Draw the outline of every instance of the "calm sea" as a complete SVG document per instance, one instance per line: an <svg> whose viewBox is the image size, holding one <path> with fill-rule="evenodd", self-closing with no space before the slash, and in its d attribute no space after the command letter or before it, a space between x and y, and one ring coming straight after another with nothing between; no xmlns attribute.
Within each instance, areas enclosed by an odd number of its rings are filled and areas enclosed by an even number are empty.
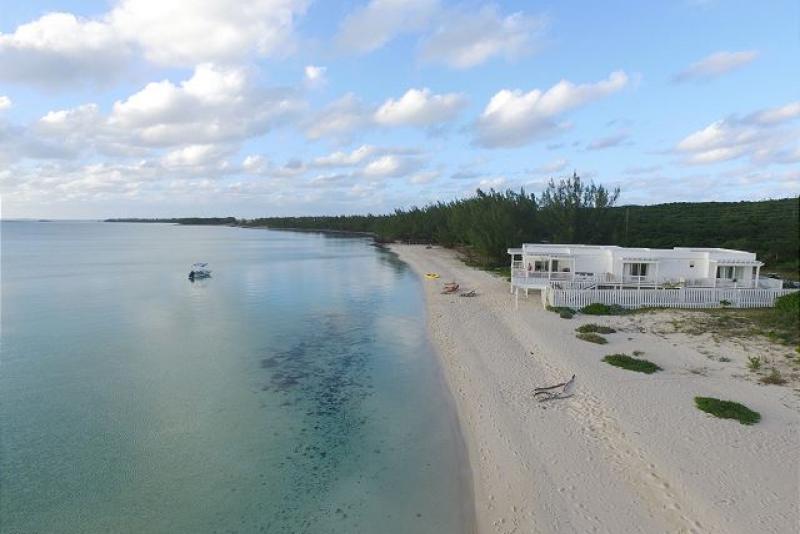
<svg viewBox="0 0 800 534"><path fill-rule="evenodd" d="M85 222L2 222L2 357L0 368L0 532L5 533L444 533L464 533L471 519L468 477L455 415L427 339L421 282L393 255L370 246L369 240L240 228ZM192 283L186 277L194 261L208 261L214 277Z"/></svg>

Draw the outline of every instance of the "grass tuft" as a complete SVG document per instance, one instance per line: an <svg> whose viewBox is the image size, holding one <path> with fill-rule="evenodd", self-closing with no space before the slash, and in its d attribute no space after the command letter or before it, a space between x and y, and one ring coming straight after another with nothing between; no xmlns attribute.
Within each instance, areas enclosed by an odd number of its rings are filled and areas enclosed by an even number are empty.
<svg viewBox="0 0 800 534"><path fill-rule="evenodd" d="M662 370L659 366L654 363L644 359L634 358L625 354L612 354L604 357L602 361L627 370L649 374Z"/></svg>
<svg viewBox="0 0 800 534"><path fill-rule="evenodd" d="M607 339L600 335L592 332L586 333L579 333L575 336L578 338L585 341L598 344L606 344L608 343Z"/></svg>
<svg viewBox="0 0 800 534"><path fill-rule="evenodd" d="M747 365L749 369L753 370L757 370L761 368L762 362L762 361L760 357L748 357L748 361Z"/></svg>
<svg viewBox="0 0 800 534"><path fill-rule="evenodd" d="M610 327L591 323L582 325L576 329L577 332L584 333L590 333L609 334L617 332L615 329Z"/></svg>
<svg viewBox="0 0 800 534"><path fill-rule="evenodd" d="M698 409L722 419L734 419L745 425L751 425L760 421L761 417L759 413L751 410L741 404L731 401L724 401L716 398L700 397L695 397L695 403Z"/></svg>
<svg viewBox="0 0 800 534"><path fill-rule="evenodd" d="M768 375L761 377L759 381L764 384L779 385L784 385L787 381L783 377L779 370L772 368L771 373Z"/></svg>

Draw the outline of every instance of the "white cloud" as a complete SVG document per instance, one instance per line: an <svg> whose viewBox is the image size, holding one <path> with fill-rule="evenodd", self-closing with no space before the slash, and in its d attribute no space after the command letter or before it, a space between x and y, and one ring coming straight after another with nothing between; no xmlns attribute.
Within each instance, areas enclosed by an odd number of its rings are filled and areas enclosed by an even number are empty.
<svg viewBox="0 0 800 534"><path fill-rule="evenodd" d="M568 166L569 162L565 159L557 159L540 166L533 170L537 173L544 174L558 173L563 170Z"/></svg>
<svg viewBox="0 0 800 534"><path fill-rule="evenodd" d="M225 62L238 60L254 52L264 56L284 53L291 44L295 18L305 12L307 0L250 0L246 2L231 2L227 0L205 0L198 2L187 2L183 0L123 0L107 17L109 22L121 37L140 46L148 59L158 64L188 66L203 62Z"/></svg>
<svg viewBox="0 0 800 534"><path fill-rule="evenodd" d="M165 166L170 168L181 167L201 167L220 162L221 157L229 151L221 147L211 144L205 144L201 145L189 145L170 151L162 158L162 162Z"/></svg>
<svg viewBox="0 0 800 534"><path fill-rule="evenodd" d="M111 112L105 116L96 104L86 104L69 109L49 111L32 128L41 138L58 142L77 151L88 152L93 150L104 155L145 157L153 150L191 145L231 144L262 134L300 116L306 104L291 91L265 88L254 85L247 70L230 67L226 68L205 64L198 66L189 78L177 84L167 80L148 84L139 91L113 104Z"/></svg>
<svg viewBox="0 0 800 534"><path fill-rule="evenodd" d="M372 177L397 177L406 175L418 169L422 165L418 158L410 157L404 157L393 154L381 156L381 157L372 161L365 166L362 172L365 176Z"/></svg>
<svg viewBox="0 0 800 534"><path fill-rule="evenodd" d="M733 52L723 51L714 53L692 64L684 70L676 74L673 78L675 82L680 83L690 81L704 81L718 77L733 70L744 66L755 60L758 56L758 52L753 50Z"/></svg>
<svg viewBox="0 0 800 534"><path fill-rule="evenodd" d="M268 164L267 159L260 155L247 155L242 164L243 170L249 173L257 174L263 172L267 168Z"/></svg>
<svg viewBox="0 0 800 534"><path fill-rule="evenodd" d="M304 109L304 103L290 92L279 90L268 90L252 85L245 71L236 67L225 68L203 63L196 67L191 78L176 85L167 80L151 83L138 92L123 100L115 102L108 120L108 125L127 133L139 144L160 146L191 143L198 144L242 139L264 133L288 118L298 115Z"/></svg>
<svg viewBox="0 0 800 534"><path fill-rule="evenodd" d="M319 66L309 65L305 67L304 72L306 85L312 88L316 88L324 86L327 82L326 76L326 68Z"/></svg>
<svg viewBox="0 0 800 534"><path fill-rule="evenodd" d="M369 145L362 145L349 153L341 151L334 152L328 155L319 157L314 160L314 165L321 167L337 167L354 166L359 164L367 158L375 154L376 148Z"/></svg>
<svg viewBox="0 0 800 534"><path fill-rule="evenodd" d="M478 144L490 148L503 146L508 147L521 146L535 139L551 133L558 127L556 120L558 116L570 110L619 91L628 84L628 77L623 71L615 71L609 75L608 79L593 83L576 85L566 80L562 80L546 91L536 89L526 93L519 90L502 90L493 96L476 123L475 140Z"/></svg>
<svg viewBox="0 0 800 534"><path fill-rule="evenodd" d="M349 140L353 133L369 124L369 112L358 98L353 93L349 93L328 105L309 119L306 124L305 132L307 137L311 139L318 139L324 137L331 137L340 141Z"/></svg>
<svg viewBox="0 0 800 534"><path fill-rule="evenodd" d="M413 175L408 179L411 184L419 185L431 183L436 180L440 177L440 173L436 171L423 171L417 173Z"/></svg>
<svg viewBox="0 0 800 534"><path fill-rule="evenodd" d="M140 51L150 61L159 65L188 67L207 62L229 63L242 60L253 54L272 56L287 52L292 46L295 19L306 11L307 0L252 0L245 2L230 2L226 0L207 0L188 2L181 0L122 0L106 14L90 19L81 18L69 13L50 13L16 28L12 34L0 34L0 80L39 84L49 88L87 80L98 83L106 82L127 67L133 52Z"/></svg>
<svg viewBox="0 0 800 534"><path fill-rule="evenodd" d="M111 26L102 21L81 19L69 13L49 13L33 21L19 26L12 34L0 34L0 80L15 82L32 83L51 87L89 80L93 82L103 82L119 73L126 63L129 50L128 46Z"/></svg>
<svg viewBox="0 0 800 534"><path fill-rule="evenodd" d="M399 100L389 99L374 113L374 120L379 124L389 126L429 126L449 121L455 118L459 112L466 104L466 99L463 95L455 93L441 94L432 94L428 88L421 89L409 89Z"/></svg>
<svg viewBox="0 0 800 534"><path fill-rule="evenodd" d="M498 177L486 178L479 181L476 187L483 190L492 189L497 190L506 185L509 181L504 177L500 176Z"/></svg>
<svg viewBox="0 0 800 534"><path fill-rule="evenodd" d="M749 115L745 118L745 122L749 122L764 125L771 125L786 121L800 117L800 101L795 101L780 107L762 110Z"/></svg>
<svg viewBox="0 0 800 534"><path fill-rule="evenodd" d="M676 145L675 151L684 157L683 162L690 164L708 164L748 157L752 160L763 164L780 163L792 163L800 161L800 146L797 145L798 131L782 128L782 124L800 117L800 106L796 107L796 102L782 107L757 111L743 118L732 116L712 123L702 129L688 135Z"/></svg>
<svg viewBox="0 0 800 534"><path fill-rule="evenodd" d="M244 172L254 175L265 176L273 178L286 178L300 175L304 173L308 170L307 166L299 159L291 159L283 165L279 166L274 165L268 159L261 155L248 155L244 160L241 167Z"/></svg>
<svg viewBox="0 0 800 534"><path fill-rule="evenodd" d="M6 96L2 95L0 95L0 111L7 109L8 109L12 106L12 102L10 98Z"/></svg>
<svg viewBox="0 0 800 534"><path fill-rule="evenodd" d="M371 0L368 4L355 10L345 18L336 37L337 45L344 50L359 53L366 53L379 48L395 37L403 33L420 31L427 27L440 9L439 0Z"/></svg>
<svg viewBox="0 0 800 534"><path fill-rule="evenodd" d="M531 50L533 34L543 29L546 21L541 17L531 17L518 12L504 17L498 11L497 6L486 6L476 11L454 11L442 17L439 25L433 34L423 42L421 56L424 61L442 63L454 68L463 69L476 66L495 56L501 56L507 59L513 59Z"/></svg>
<svg viewBox="0 0 800 534"><path fill-rule="evenodd" d="M619 146L626 142L630 137L627 132L620 132L593 140L587 146L587 150L600 150Z"/></svg>

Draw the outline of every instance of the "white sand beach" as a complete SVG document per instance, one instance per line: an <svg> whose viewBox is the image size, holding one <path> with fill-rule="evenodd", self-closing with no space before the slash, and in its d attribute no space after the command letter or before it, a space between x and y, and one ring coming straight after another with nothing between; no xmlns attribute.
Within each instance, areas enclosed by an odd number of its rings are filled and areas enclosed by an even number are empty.
<svg viewBox="0 0 800 534"><path fill-rule="evenodd" d="M800 525L800 400L791 386L765 386L740 377L747 374L743 361L720 362L710 358L702 346L625 322L627 318L582 317L566 320L543 309L537 295L521 299L518 311L503 279L463 265L450 250L393 244L391 248L423 278L432 337L458 408L473 475L477 528L480 533L538 533L605 532L613 534L639 532L780 533L797 532ZM763 416L759 424L748 426L702 413L694 405L694 396L708 396L741 402ZM650 376L617 368L600 361L603 355L637 350L664 369ZM576 373L577 387L574 397L539 403L532 397L534 387L562 382ZM608 335L608 345L595 345L575 338L575 327L591 322L622 327L623 331ZM440 294L443 282L455 280L464 289L477 289L477 298ZM423 273L438 272L440 280L426 280Z"/></svg>

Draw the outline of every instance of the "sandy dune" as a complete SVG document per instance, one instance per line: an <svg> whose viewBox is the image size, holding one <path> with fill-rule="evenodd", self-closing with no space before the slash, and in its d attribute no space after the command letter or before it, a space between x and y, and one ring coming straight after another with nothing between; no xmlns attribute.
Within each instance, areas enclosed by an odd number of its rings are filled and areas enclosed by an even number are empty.
<svg viewBox="0 0 800 534"><path fill-rule="evenodd" d="M716 370L707 357L693 348L653 334L629 331L609 335L609 345L594 345L575 338L574 329L585 322L609 323L601 318L578 317L568 321L542 309L538 298L522 299L516 311L504 280L461 264L449 250L393 244L392 249L419 274L432 271L441 274L440 280L424 280L432 339L442 359L446 375L457 404L472 467L478 531L482 533L657 532L778 533L797 532L800 525L800 434L800 402L791 388L755 384ZM704 414L692 405L695 395L718 397L742 402L762 414L762 422L750 427ZM652 376L630 372L600 362L604 354L640 350L665 370ZM574 398L540 403L532 399L532 388L564 381L575 372L579 383ZM457 280L463 289L478 289L479 296L473 299L440 294L443 281ZM695 373L700 366L707 368L704 374Z"/></svg>

